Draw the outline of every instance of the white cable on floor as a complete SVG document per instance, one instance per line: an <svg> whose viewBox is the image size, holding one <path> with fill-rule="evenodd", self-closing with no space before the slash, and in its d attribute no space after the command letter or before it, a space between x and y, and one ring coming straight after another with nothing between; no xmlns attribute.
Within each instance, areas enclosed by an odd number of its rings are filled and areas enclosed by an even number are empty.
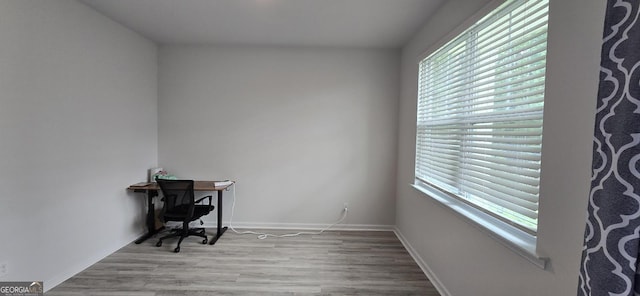
<svg viewBox="0 0 640 296"><path fill-rule="evenodd" d="M229 223L229 227L234 233L239 234L248 234L257 235L257 239L265 239L269 237L283 238L284 237L293 237L305 234L310 235L317 235L321 234L325 231L340 223L346 219L348 208L344 208L341 218L334 223L318 231L314 232L307 231L303 231L295 233L281 234L279 235L275 234L265 233L250 231L238 231L232 226L232 222L235 209L236 193L237 185L233 181L233 197L231 213Z"/></svg>

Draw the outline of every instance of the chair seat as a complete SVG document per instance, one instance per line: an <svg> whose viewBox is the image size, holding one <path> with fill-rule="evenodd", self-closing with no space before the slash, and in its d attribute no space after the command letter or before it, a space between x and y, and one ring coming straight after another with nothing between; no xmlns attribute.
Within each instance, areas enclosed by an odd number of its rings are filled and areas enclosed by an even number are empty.
<svg viewBox="0 0 640 296"><path fill-rule="evenodd" d="M165 213L163 217L165 221L184 221L184 217L188 210L188 205L187 205L177 207L173 213ZM215 207L212 204L211 206L207 205L195 205L193 218L190 220L193 221L199 219L199 217L206 215L213 211Z"/></svg>

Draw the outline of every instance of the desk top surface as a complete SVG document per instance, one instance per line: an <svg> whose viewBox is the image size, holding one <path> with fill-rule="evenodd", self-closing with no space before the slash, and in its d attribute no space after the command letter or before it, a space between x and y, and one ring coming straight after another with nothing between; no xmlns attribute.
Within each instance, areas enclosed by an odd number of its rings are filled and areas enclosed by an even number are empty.
<svg viewBox="0 0 640 296"><path fill-rule="evenodd" d="M234 184L227 181L194 181L194 191L219 191L224 190ZM159 190L160 188L156 182L148 182L144 183L139 183L131 185L126 189L133 190Z"/></svg>

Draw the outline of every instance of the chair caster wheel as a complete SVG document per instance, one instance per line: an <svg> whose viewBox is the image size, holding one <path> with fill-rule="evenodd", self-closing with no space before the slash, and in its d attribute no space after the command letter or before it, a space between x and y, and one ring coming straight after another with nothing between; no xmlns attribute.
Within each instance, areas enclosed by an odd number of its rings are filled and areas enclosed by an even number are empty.
<svg viewBox="0 0 640 296"><path fill-rule="evenodd" d="M174 250L175 254L176 253L180 252L180 247L176 247Z"/></svg>
<svg viewBox="0 0 640 296"><path fill-rule="evenodd" d="M206 237L204 240L203 238L202 244L207 244L208 243L208 239Z"/></svg>
<svg viewBox="0 0 640 296"><path fill-rule="evenodd" d="M162 245L162 241L158 241L156 244L156 247L161 247Z"/></svg>

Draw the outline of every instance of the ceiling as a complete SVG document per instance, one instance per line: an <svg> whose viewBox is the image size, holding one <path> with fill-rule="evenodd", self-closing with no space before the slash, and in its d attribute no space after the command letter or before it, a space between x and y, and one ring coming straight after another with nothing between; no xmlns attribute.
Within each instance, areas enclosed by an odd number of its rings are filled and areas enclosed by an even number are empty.
<svg viewBox="0 0 640 296"><path fill-rule="evenodd" d="M103 14L146 37L160 44L211 44L222 45L283 46L361 47L368 48L399 48L406 43L445 0L80 0Z"/></svg>

